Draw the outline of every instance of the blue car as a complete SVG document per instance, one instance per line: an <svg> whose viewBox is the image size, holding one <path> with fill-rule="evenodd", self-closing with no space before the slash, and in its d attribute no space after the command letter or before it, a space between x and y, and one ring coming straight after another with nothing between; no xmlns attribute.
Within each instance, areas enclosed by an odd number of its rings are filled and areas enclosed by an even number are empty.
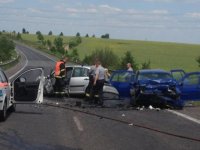
<svg viewBox="0 0 200 150"><path fill-rule="evenodd" d="M132 98L131 103L134 105L145 106L147 107L151 105L155 107L159 107L163 108L168 107L178 108L182 109L184 105L184 101L180 98L181 92L177 87L176 81L171 74L172 73L159 69L148 69L144 70L141 70L137 71L134 83L132 85L131 92L131 96Z"/></svg>

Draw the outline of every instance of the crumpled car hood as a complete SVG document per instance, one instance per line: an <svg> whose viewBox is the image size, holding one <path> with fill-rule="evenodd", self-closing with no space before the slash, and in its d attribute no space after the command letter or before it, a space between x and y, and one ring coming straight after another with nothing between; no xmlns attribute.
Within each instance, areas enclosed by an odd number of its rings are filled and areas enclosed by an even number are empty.
<svg viewBox="0 0 200 150"><path fill-rule="evenodd" d="M149 80L141 80L140 79L139 84L141 87L145 87L145 89L153 89L164 90L169 88L170 87L175 86L175 84L176 84L174 80L170 79L162 80L164 79L157 79L153 80L147 79Z"/></svg>

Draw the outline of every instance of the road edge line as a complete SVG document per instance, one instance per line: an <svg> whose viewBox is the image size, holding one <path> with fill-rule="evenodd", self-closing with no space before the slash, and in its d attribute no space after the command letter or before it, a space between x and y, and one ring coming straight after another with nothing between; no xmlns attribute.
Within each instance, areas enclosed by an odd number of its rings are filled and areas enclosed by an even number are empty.
<svg viewBox="0 0 200 150"><path fill-rule="evenodd" d="M25 57L26 61L24 66L14 74L13 75L9 77L9 81L10 80L16 76L18 74L27 66L28 62L28 60L25 54L20 50L22 55Z"/></svg>
<svg viewBox="0 0 200 150"><path fill-rule="evenodd" d="M73 119L79 131L84 131L83 126L81 124L80 120L75 116L74 115Z"/></svg>
<svg viewBox="0 0 200 150"><path fill-rule="evenodd" d="M178 116L182 117L186 119L196 123L199 124L200 124L200 120L197 119L185 114L172 110L167 110L167 111L177 115Z"/></svg>

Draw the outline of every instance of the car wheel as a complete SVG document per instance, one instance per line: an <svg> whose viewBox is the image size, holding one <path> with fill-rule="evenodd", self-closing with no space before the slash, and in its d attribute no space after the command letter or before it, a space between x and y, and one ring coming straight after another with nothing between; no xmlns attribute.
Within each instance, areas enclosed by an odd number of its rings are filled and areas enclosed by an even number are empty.
<svg viewBox="0 0 200 150"><path fill-rule="evenodd" d="M0 111L0 121L5 121L7 116L7 101L5 101L3 106L3 110Z"/></svg>
<svg viewBox="0 0 200 150"><path fill-rule="evenodd" d="M10 106L10 111L13 112L17 111L16 110L16 104L12 104L11 108Z"/></svg>

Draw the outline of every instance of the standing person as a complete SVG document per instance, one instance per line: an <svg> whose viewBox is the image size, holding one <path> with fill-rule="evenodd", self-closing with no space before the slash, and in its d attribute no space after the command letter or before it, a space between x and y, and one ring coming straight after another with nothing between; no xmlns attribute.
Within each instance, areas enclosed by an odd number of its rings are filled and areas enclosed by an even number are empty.
<svg viewBox="0 0 200 150"><path fill-rule="evenodd" d="M126 70L130 71L134 71L133 70L131 63L127 63L127 67L128 69Z"/></svg>
<svg viewBox="0 0 200 150"><path fill-rule="evenodd" d="M96 66L94 62L94 65L92 65L89 71L89 81L88 85L86 89L86 94L85 92L86 96L86 100L89 101L90 104L93 97L93 85L95 76Z"/></svg>
<svg viewBox="0 0 200 150"><path fill-rule="evenodd" d="M107 68L105 68L105 81L108 82L109 82L109 79L111 75L110 74Z"/></svg>
<svg viewBox="0 0 200 150"><path fill-rule="evenodd" d="M93 85L94 85L94 96L96 101L97 99L97 102L101 105L103 105L103 88L105 80L105 70L101 65L101 63L98 59L96 62L96 66L95 77Z"/></svg>
<svg viewBox="0 0 200 150"><path fill-rule="evenodd" d="M55 90L55 94L65 94L64 91L65 82L66 72L65 64L68 62L68 57L63 57L62 59L56 62L55 69L55 79L56 79L54 88Z"/></svg>

